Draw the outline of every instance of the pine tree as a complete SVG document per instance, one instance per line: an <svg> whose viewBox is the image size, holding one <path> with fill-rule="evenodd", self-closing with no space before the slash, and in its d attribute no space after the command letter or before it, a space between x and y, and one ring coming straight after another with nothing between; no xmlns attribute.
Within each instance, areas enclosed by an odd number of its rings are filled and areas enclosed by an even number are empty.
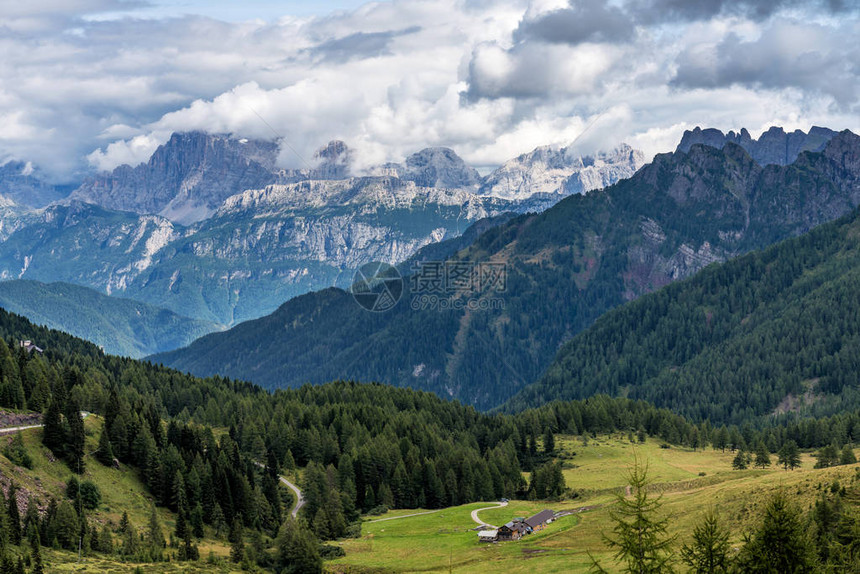
<svg viewBox="0 0 860 574"><path fill-rule="evenodd" d="M44 568L41 555L41 543L39 537L38 529L33 529L30 536L31 556L32 567L31 574L44 574Z"/></svg>
<svg viewBox="0 0 860 574"><path fill-rule="evenodd" d="M282 526L276 540L277 556L277 565L284 574L314 574L322 572L322 562L319 552L319 545L310 530L297 520L288 518Z"/></svg>
<svg viewBox="0 0 860 574"><path fill-rule="evenodd" d="M692 544L683 546L681 552L682 561L691 568L691 574L720 574L729 572L730 562L729 554L730 550L729 532L722 527L715 511L709 510L701 522L694 527Z"/></svg>
<svg viewBox="0 0 860 574"><path fill-rule="evenodd" d="M114 458L113 450L111 444L108 430L106 425L104 425L99 439L98 447L96 452L96 456L99 461L106 466L112 466Z"/></svg>
<svg viewBox="0 0 860 574"><path fill-rule="evenodd" d="M230 553L231 561L235 563L239 563L243 561L245 556L244 545L244 533L242 523L240 517L237 516L233 521L230 533L229 540L231 543L231 549Z"/></svg>
<svg viewBox="0 0 860 574"><path fill-rule="evenodd" d="M857 463L857 459L854 453L853 449L849 444L845 444L842 449L840 455L840 464L845 465Z"/></svg>
<svg viewBox="0 0 860 574"><path fill-rule="evenodd" d="M11 482L9 488L7 506L9 519L8 523L9 535L9 539L12 544L20 545L22 538L21 520L17 500L17 488L14 482Z"/></svg>
<svg viewBox="0 0 860 574"><path fill-rule="evenodd" d="M547 454L552 454L555 450L555 438L551 428L548 425L544 433L543 441L544 451Z"/></svg>
<svg viewBox="0 0 860 574"><path fill-rule="evenodd" d="M197 502L197 504L190 514L190 522L193 535L197 538L203 538L205 533L204 530L204 526L203 509L201 504Z"/></svg>
<svg viewBox="0 0 860 574"><path fill-rule="evenodd" d="M616 549L615 560L625 564L625 571L640 574L667 574L673 572L671 547L676 538L667 534L668 519L659 516L662 505L661 497L653 498L648 495L647 465L643 468L637 459L628 475L628 482L632 490L632 498L628 499L623 493L617 495L614 509L610 511L610 517L614 525L611 535L604 535L604 541L611 548ZM594 565L598 570L604 571L595 561Z"/></svg>
<svg viewBox="0 0 860 574"><path fill-rule="evenodd" d="M793 470L801 466L800 454L796 443L792 440L787 440L778 453L778 464L784 467L785 470Z"/></svg>
<svg viewBox="0 0 860 574"><path fill-rule="evenodd" d="M794 506L784 492L778 491L768 502L759 525L747 540L738 557L738 567L741 572L753 574L761 573L802 574L814 572L816 560L813 546L807 534L807 530L799 509Z"/></svg>
<svg viewBox="0 0 860 574"><path fill-rule="evenodd" d="M768 468L771 464L770 455L764 442L765 441L760 440L757 445L756 450L754 465L757 468Z"/></svg>
<svg viewBox="0 0 860 574"><path fill-rule="evenodd" d="M127 511L123 511L123 514L120 521L119 526L119 532L123 533L127 532L130 528L130 522L129 517Z"/></svg>
<svg viewBox="0 0 860 574"><path fill-rule="evenodd" d="M83 419L81 417L79 403L74 399L70 399L67 403L66 413L65 413L69 431L68 434L66 448L66 454L70 468L75 472L82 475L84 468L85 442L86 438Z"/></svg>
<svg viewBox="0 0 860 574"><path fill-rule="evenodd" d="M732 461L732 465L733 469L738 470L745 470L748 466L748 461L746 453L742 449L738 449L736 455Z"/></svg>
<svg viewBox="0 0 860 574"><path fill-rule="evenodd" d="M43 420L43 444L55 454L62 454L66 441L66 433L62 421L62 412L60 403L55 396L49 404Z"/></svg>

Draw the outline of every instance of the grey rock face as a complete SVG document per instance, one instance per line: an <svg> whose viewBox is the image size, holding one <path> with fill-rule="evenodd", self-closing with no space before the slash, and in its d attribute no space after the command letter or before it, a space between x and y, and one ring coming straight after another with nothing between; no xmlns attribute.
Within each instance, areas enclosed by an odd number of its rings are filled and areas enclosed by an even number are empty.
<svg viewBox="0 0 860 574"><path fill-rule="evenodd" d="M276 180L274 167L278 152L277 143L252 140L239 140L226 136L192 132L174 134L167 143L159 147L147 163L136 167L124 166L86 181L69 197L111 209L144 214L158 214L179 223L187 224L202 220L211 215L226 198L241 190L262 187Z"/></svg>
<svg viewBox="0 0 860 574"><path fill-rule="evenodd" d="M369 170L370 176L387 176L413 182L420 187L454 189L477 188L481 178L477 170L467 165L462 158L449 148L438 147L424 149L406 158L405 164L389 163L374 167Z"/></svg>
<svg viewBox="0 0 860 574"><path fill-rule="evenodd" d="M633 175L644 163L644 154L623 143L618 149L589 156L580 156L570 148L555 149L549 146L543 146L509 161L486 177L480 189L480 195L519 200L557 200L565 196L601 188Z"/></svg>
<svg viewBox="0 0 860 574"><path fill-rule="evenodd" d="M738 132L730 131L724 135L720 130L711 128L705 129L697 128L685 132L676 150L687 153L693 145L701 144L721 149L728 143L733 143L745 149L756 162L763 166L768 164L787 165L792 164L803 151L822 151L826 145L838 132L820 127L812 127L808 134L799 129L787 134L781 127L773 126L763 133L758 140L753 139L745 128Z"/></svg>

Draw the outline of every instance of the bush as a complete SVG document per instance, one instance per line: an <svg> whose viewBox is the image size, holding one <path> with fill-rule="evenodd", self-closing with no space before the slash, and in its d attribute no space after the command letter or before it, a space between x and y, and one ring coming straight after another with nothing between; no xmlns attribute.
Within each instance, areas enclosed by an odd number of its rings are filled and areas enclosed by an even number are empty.
<svg viewBox="0 0 860 574"><path fill-rule="evenodd" d="M322 544L319 549L320 555L323 560L330 560L343 557L347 554L341 546Z"/></svg>
<svg viewBox="0 0 860 574"><path fill-rule="evenodd" d="M27 450L23 440L22 434L19 431L13 438L9 445L3 450L3 454L12 462L17 465L29 469L33 469L33 461Z"/></svg>
<svg viewBox="0 0 860 574"><path fill-rule="evenodd" d="M386 513L390 509L385 505L378 505L367 512L368 515L375 516L381 515Z"/></svg>

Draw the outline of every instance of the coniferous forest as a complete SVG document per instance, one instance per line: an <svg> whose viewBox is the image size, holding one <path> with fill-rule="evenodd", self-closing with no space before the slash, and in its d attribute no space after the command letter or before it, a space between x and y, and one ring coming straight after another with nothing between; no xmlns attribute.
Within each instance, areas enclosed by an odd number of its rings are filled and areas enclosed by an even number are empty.
<svg viewBox="0 0 860 574"><path fill-rule="evenodd" d="M0 311L0 407L44 411L43 443L76 474L93 464L126 464L142 478L156 504L177 514L175 559L198 560L197 538L207 526L239 542L251 531L261 539L259 552L246 551L236 542L236 558L278 570L299 557L318 565L323 541L357 534L359 515L397 508L440 508L480 500L573 496L552 457L554 436L623 432L656 437L668 444L736 451L747 465L757 448L791 466L792 449L817 449L821 466L844 464L843 447L860 439L860 410L815 419L788 415L767 419L752 416L729 426L684 417L642 401L598 395L587 399L550 403L514 414L486 414L428 393L382 385L341 382L268 393L252 385L219 378L201 379L148 363L104 355L97 347L70 336L33 325L21 317ZM27 518L16 520L10 504L10 521L0 524L11 541L30 540L71 549L85 540L89 550L157 561L170 555L156 525L124 524L114 533L88 524L87 509L98 504L98 490L93 483L70 481L67 500L51 500L43 517L27 508ZM287 519L293 500L278 484L278 474L303 467L302 487L306 501L297 522ZM96 453L84 453L84 413L98 414L103 420ZM15 342L25 337L44 343L44 355L19 349ZM152 535L135 536L141 527ZM7 455L15 456L14 443Z"/></svg>

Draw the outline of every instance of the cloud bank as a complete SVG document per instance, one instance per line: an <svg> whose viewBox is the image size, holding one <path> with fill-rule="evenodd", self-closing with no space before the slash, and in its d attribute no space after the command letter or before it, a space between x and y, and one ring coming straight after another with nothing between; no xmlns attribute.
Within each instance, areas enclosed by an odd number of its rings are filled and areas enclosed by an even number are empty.
<svg viewBox="0 0 860 574"><path fill-rule="evenodd" d="M0 14L0 159L32 161L59 180L79 177L87 171L143 162L173 131L196 130L286 140L280 162L290 168L312 161L314 150L332 139L342 139L356 150L357 167L395 160L426 146L451 146L473 165L490 167L539 145L576 143L584 153L626 141L651 154L672 148L683 130L698 125L759 131L772 124L805 129L814 124L858 130L858 15L850 3L788 0L687 2L683 0L398 0L365 4L356 10L299 18L286 14L276 21L224 22L201 14L167 18L137 17L134 10L145 3L116 0L40 0L18 3Z"/></svg>

